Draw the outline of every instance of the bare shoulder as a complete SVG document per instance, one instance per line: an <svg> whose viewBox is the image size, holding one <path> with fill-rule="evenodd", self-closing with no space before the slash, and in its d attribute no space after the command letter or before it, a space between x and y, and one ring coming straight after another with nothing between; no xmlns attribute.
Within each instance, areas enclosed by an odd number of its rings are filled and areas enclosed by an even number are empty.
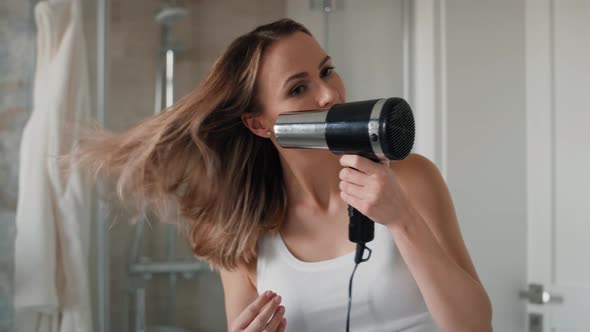
<svg viewBox="0 0 590 332"><path fill-rule="evenodd" d="M429 159L419 154L413 153L402 160L390 163L390 167L393 171L404 192L414 206L426 220L432 228L443 228L455 220L454 209L448 189L444 179L437 166Z"/></svg>
<svg viewBox="0 0 590 332"><path fill-rule="evenodd" d="M390 163L390 167L396 175L398 180L406 195L419 211L427 214L434 213L433 219L443 224L437 226L444 226L444 222L456 219L453 203L447 184L437 165L429 159L417 153L412 153L402 160ZM427 220L430 222L434 222L434 220Z"/></svg>
<svg viewBox="0 0 590 332"><path fill-rule="evenodd" d="M255 260L250 264L241 266L243 272L247 277L249 281L255 289L256 287L257 289L257 261Z"/></svg>
<svg viewBox="0 0 590 332"><path fill-rule="evenodd" d="M241 279L242 283L247 283L255 289L257 288L256 281L257 277L256 270L256 260L252 264L239 263L236 268L231 270L227 269L220 268L219 271L222 278L229 279Z"/></svg>
<svg viewBox="0 0 590 332"><path fill-rule="evenodd" d="M239 264L237 268L231 270L222 268L219 269L221 279L224 293L224 299L226 311L226 315L228 326L235 320L244 309L258 297L258 292L255 284L251 282L252 265ZM254 267L254 273L256 270L254 265Z"/></svg>
<svg viewBox="0 0 590 332"><path fill-rule="evenodd" d="M479 279L465 245L460 229L452 198L446 183L436 164L427 158L419 154L412 153L402 160L390 163L390 167L394 172L402 189L415 209L422 216L441 246L456 263L462 267L475 279L479 281Z"/></svg>
<svg viewBox="0 0 590 332"><path fill-rule="evenodd" d="M417 153L412 153L402 160L390 162L390 168L398 175L400 182L406 182L411 180L416 181L425 176L431 176L435 177L440 176L439 168L429 159Z"/></svg>
<svg viewBox="0 0 590 332"><path fill-rule="evenodd" d="M447 185L438 167L429 159L417 153L412 153L402 160L390 163L390 167L394 172L399 182L405 193L417 209L426 211L419 211L428 213L433 211L448 214L444 217L453 219L454 216L449 216L449 209L453 209L451 198Z"/></svg>

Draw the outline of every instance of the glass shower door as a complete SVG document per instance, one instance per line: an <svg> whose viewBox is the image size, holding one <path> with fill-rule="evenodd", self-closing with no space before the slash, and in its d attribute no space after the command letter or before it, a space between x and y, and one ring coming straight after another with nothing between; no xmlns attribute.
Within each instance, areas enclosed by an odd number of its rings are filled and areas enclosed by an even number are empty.
<svg viewBox="0 0 590 332"><path fill-rule="evenodd" d="M347 100L351 101L393 97L402 97L407 98L405 90L408 66L406 52L406 46L409 39L406 26L408 22L407 1L397 0L369 0L365 1L345 0L312 1L311 11L323 11L323 24L317 26L323 30L320 36L322 44L326 50L333 58L336 68L343 78L347 89Z"/></svg>

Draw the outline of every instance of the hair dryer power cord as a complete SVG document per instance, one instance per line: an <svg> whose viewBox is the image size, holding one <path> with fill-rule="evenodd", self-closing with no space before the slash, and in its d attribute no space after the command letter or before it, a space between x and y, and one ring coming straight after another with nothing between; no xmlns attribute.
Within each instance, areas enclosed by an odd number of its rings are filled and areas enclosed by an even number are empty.
<svg viewBox="0 0 590 332"><path fill-rule="evenodd" d="M346 332L349 332L350 320L350 315L352 295L352 286L353 278L357 268L360 263L368 261L370 259L372 251L370 248L366 247L365 243L357 243L355 258L355 265L349 281L348 307L347 314L346 328ZM363 259L365 249L368 250L369 254L367 258Z"/></svg>

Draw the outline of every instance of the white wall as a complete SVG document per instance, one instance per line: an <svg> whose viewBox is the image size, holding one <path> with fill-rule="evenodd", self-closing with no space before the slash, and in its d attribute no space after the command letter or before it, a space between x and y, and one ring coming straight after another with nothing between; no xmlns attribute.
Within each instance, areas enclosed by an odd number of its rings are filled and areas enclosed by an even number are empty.
<svg viewBox="0 0 590 332"><path fill-rule="evenodd" d="M526 142L524 36L524 2L520 0L446 0L446 25L447 157L447 181L453 196L463 234L477 269L492 299L494 311L494 327L498 332L523 331L526 314L523 301L518 300L518 290L526 287Z"/></svg>
<svg viewBox="0 0 590 332"><path fill-rule="evenodd" d="M335 10L329 14L325 14L320 5L321 1L313 1L287 0L287 16L300 22L305 25L333 59L336 69L344 80L347 92L347 101L354 101L399 96L404 94L403 23L402 0L370 0L366 1L346 0L336 1ZM316 2L317 6L309 5Z"/></svg>

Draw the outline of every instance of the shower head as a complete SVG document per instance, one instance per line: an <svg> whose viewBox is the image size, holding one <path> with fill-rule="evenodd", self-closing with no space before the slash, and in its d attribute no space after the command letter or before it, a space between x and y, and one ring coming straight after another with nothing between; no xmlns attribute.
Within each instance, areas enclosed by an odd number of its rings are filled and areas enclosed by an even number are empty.
<svg viewBox="0 0 590 332"><path fill-rule="evenodd" d="M188 15L188 10L182 7L178 6L165 6L155 15L155 20L159 23L163 25L171 25L175 23L178 19Z"/></svg>

